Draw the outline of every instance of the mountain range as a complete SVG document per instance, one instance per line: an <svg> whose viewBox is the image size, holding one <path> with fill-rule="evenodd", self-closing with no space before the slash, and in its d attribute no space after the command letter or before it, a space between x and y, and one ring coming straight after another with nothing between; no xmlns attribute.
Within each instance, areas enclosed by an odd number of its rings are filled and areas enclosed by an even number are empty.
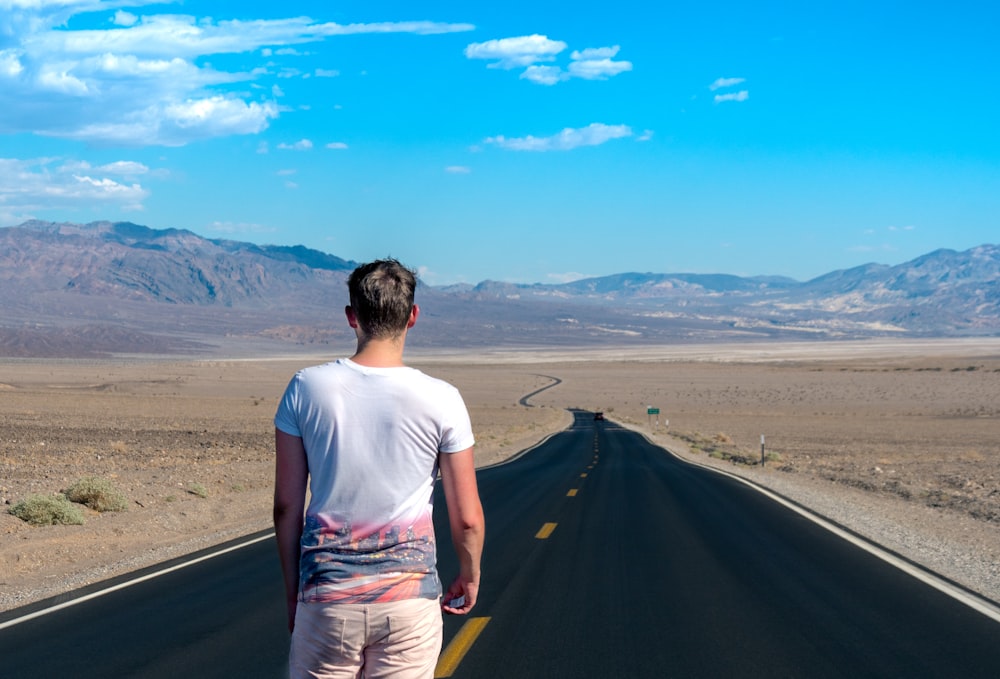
<svg viewBox="0 0 1000 679"><path fill-rule="evenodd" d="M0 357L82 357L118 354L275 354L350 349L354 335L343 320L347 276L357 263L301 246L287 247L205 238L183 229L153 229L128 222L56 223L33 221L0 229ZM421 318L409 344L427 348L506 348L622 346L715 341L983 336L1000 334L1000 246L986 244L961 252L940 249L899 265L870 264L832 272L805 282L778 276L743 277L723 274L624 273L561 284L518 284L486 280L477 285L419 286Z"/></svg>

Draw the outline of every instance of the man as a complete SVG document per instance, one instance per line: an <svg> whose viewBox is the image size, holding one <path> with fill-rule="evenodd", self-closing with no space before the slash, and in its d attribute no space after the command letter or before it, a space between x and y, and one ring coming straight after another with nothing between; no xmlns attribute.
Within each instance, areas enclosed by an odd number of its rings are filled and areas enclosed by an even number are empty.
<svg viewBox="0 0 1000 679"><path fill-rule="evenodd" d="M473 463L473 437L468 413L457 388L403 365L403 351L407 332L416 322L420 309L414 304L415 274L391 258L360 266L348 278L350 301L345 314L358 339L354 356L302 370L293 377L276 412L276 465L274 519L288 603L288 624L291 632L290 669L291 677L432 677L441 646L442 613L467 614L477 601L484 523ZM436 569L436 549L431 513L431 494L439 470L460 571L443 596ZM305 509L307 480L311 496Z"/></svg>

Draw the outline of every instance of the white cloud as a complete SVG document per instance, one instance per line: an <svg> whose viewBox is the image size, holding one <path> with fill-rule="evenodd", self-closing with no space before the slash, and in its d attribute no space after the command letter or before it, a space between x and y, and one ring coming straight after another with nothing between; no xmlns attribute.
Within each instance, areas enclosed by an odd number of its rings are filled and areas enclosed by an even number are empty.
<svg viewBox="0 0 1000 679"><path fill-rule="evenodd" d="M571 76L592 80L604 80L624 72L631 71L632 66L631 62L625 61L616 61L606 59L589 59L574 61L570 63L568 70Z"/></svg>
<svg viewBox="0 0 1000 679"><path fill-rule="evenodd" d="M535 35L506 38L468 45L465 51L466 58L490 60L489 68L513 69L524 68L520 78L539 84L550 86L574 78L593 80L603 80L633 69L632 62L612 60L620 50L619 46L588 48L571 52L569 64L565 67L552 64L567 47L566 42L551 40L545 35Z"/></svg>
<svg viewBox="0 0 1000 679"><path fill-rule="evenodd" d="M637 137L636 136L636 141L641 142L650 141L654 135L654 131L648 129L643 131L643 133Z"/></svg>
<svg viewBox="0 0 1000 679"><path fill-rule="evenodd" d="M117 161L97 167L97 171L107 174L122 176L135 176L145 174L149 172L149 168L143 164L133 161Z"/></svg>
<svg viewBox="0 0 1000 679"><path fill-rule="evenodd" d="M146 55L196 57L209 54L248 53L264 48L277 55L286 46L316 42L330 36L390 33L412 33L425 35L473 30L474 26L467 24L449 24L429 22L391 22L343 25L334 23L315 23L307 17L266 20L224 20L216 22L185 15L153 15L142 17L139 23L132 26L105 30L48 31L36 37L48 50L66 53L93 53L100 50Z"/></svg>
<svg viewBox="0 0 1000 679"><path fill-rule="evenodd" d="M341 142L331 142L327 144L326 143L325 148L333 150L343 150L348 148L348 144Z"/></svg>
<svg viewBox="0 0 1000 679"><path fill-rule="evenodd" d="M297 173L297 169L281 169L277 171L277 176L289 176L293 175Z"/></svg>
<svg viewBox="0 0 1000 679"><path fill-rule="evenodd" d="M444 168L445 172L451 174L471 174L471 169L466 166L462 166L452 165Z"/></svg>
<svg viewBox="0 0 1000 679"><path fill-rule="evenodd" d="M141 210L150 192L140 184L117 181L108 175L124 176L142 174L149 170L144 165L131 161L118 161L95 168L82 161L62 161L50 158L24 160L0 157L0 219L8 223L16 223L32 217L35 213L53 209L99 209L103 211L115 206L122 210Z"/></svg>
<svg viewBox="0 0 1000 679"><path fill-rule="evenodd" d="M49 130L44 134L83 140L99 140L124 146L153 145L180 146L194 140L236 134L250 134L259 132L266 127L270 119L277 117L278 109L273 102L257 103L217 96L206 99L180 101L160 107L154 105L144 110L130 112L128 116L115 120L100 120L72 129Z"/></svg>
<svg viewBox="0 0 1000 679"><path fill-rule="evenodd" d="M324 69L316 68L313 74L317 77L321 77L328 78L337 77L341 74L338 70L328 69Z"/></svg>
<svg viewBox="0 0 1000 679"><path fill-rule="evenodd" d="M714 96L714 103L720 103L730 101L741 102L748 100L749 96L749 92L746 90L742 90L737 92L717 95Z"/></svg>
<svg viewBox="0 0 1000 679"><path fill-rule="evenodd" d="M301 71L278 64L249 65L249 70L217 70L226 60L209 60L215 55L240 54L252 58L292 58L310 53L298 47L343 35L402 33L426 35L473 30L473 25L430 22L387 22L367 24L318 23L306 17L259 20L221 20L176 14L143 14L135 9L154 4L160 12L164 3L153 0L0 0L0 134L28 133L77 139L107 145L180 145L205 137L258 133L283 111L266 99L273 83L265 83L256 96L226 88L235 83L251 83L251 92L261 79L306 76ZM75 16L102 11L109 17L104 27L79 29ZM331 78L336 72L319 69L316 75Z"/></svg>
<svg viewBox="0 0 1000 679"><path fill-rule="evenodd" d="M713 91L718 90L716 89L731 87L745 82L746 78L736 77L730 78L719 78L710 85L709 84L709 89Z"/></svg>
<svg viewBox="0 0 1000 679"><path fill-rule="evenodd" d="M572 62L568 66L569 74L573 77L578 77L591 80L604 80L624 72L632 70L632 63L627 61L614 61L613 57L617 55L621 47L616 45L611 47L589 48L582 51L574 51L571 55Z"/></svg>
<svg viewBox="0 0 1000 679"><path fill-rule="evenodd" d="M489 60L495 62L488 65L491 68L513 69L526 67L537 62L553 61L556 55L566 49L567 45L561 41L550 40L547 36L535 34L533 35L490 40L485 42L468 44L464 52L467 58Z"/></svg>
<svg viewBox="0 0 1000 679"><path fill-rule="evenodd" d="M24 68L16 51L7 49L9 50L0 50L0 77L15 78L23 72Z"/></svg>
<svg viewBox="0 0 1000 679"><path fill-rule="evenodd" d="M112 21L115 25L128 27L134 25L139 21L139 17L129 12L122 10L118 10L113 17Z"/></svg>
<svg viewBox="0 0 1000 679"><path fill-rule="evenodd" d="M631 127L624 125L607 125L600 123L592 123L586 127L577 129L567 128L556 134L548 137L538 137L530 136L519 138L508 138L502 135L488 138L484 140L484 144L491 144L508 150L523 151L564 151L586 146L593 146L600 145L614 139L627 137L633 134Z"/></svg>
<svg viewBox="0 0 1000 679"><path fill-rule="evenodd" d="M889 231L893 232L908 231L913 231L916 227L912 225L898 226L891 225L887 227Z"/></svg>
<svg viewBox="0 0 1000 679"><path fill-rule="evenodd" d="M288 150L301 151L310 150L314 147L312 141L308 139L302 139L291 144L283 143L278 144L277 148L284 150Z"/></svg>
<svg viewBox="0 0 1000 679"><path fill-rule="evenodd" d="M536 84L553 85L563 80L568 76L558 66L548 66L532 65L527 67L520 77L522 79L526 79L536 83Z"/></svg>
<svg viewBox="0 0 1000 679"><path fill-rule="evenodd" d="M581 51L574 50L571 54L571 59L576 60L610 59L617 55L621 47L616 45L611 47L593 48L588 48Z"/></svg>

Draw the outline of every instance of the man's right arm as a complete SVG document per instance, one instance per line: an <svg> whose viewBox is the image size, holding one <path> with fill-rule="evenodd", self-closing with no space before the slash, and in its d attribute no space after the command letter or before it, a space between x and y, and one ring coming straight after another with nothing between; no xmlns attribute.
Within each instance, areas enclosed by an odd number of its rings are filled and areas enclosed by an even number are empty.
<svg viewBox="0 0 1000 679"><path fill-rule="evenodd" d="M276 465L274 494L273 517L285 588L289 631L293 629L295 616L299 583L299 559L308 472L308 464L302 439L275 428Z"/></svg>
<svg viewBox="0 0 1000 679"><path fill-rule="evenodd" d="M457 453L444 453L439 456L441 476L448 511L452 540L460 566L459 574L446 591L442 605L443 611L453 614L467 614L476 603L480 581L480 565L485 533L485 521L476 480L472 447ZM451 601L464 596L464 602L457 606L450 606Z"/></svg>

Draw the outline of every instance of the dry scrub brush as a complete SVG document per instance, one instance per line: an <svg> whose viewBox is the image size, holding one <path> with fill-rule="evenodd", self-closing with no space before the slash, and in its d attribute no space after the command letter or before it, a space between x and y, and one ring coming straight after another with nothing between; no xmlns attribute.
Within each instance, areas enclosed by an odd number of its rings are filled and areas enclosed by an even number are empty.
<svg viewBox="0 0 1000 679"><path fill-rule="evenodd" d="M74 525L82 525L84 521L83 514L79 507L70 502L64 495L43 495L37 494L30 496L14 505L8 510L10 514L34 526L41 526L61 524Z"/></svg>
<svg viewBox="0 0 1000 679"><path fill-rule="evenodd" d="M127 510L128 502L126 496L114 486L112 482L104 478L92 476L88 476L77 481L65 491L66 498L72 502L82 504L97 512L118 512Z"/></svg>

